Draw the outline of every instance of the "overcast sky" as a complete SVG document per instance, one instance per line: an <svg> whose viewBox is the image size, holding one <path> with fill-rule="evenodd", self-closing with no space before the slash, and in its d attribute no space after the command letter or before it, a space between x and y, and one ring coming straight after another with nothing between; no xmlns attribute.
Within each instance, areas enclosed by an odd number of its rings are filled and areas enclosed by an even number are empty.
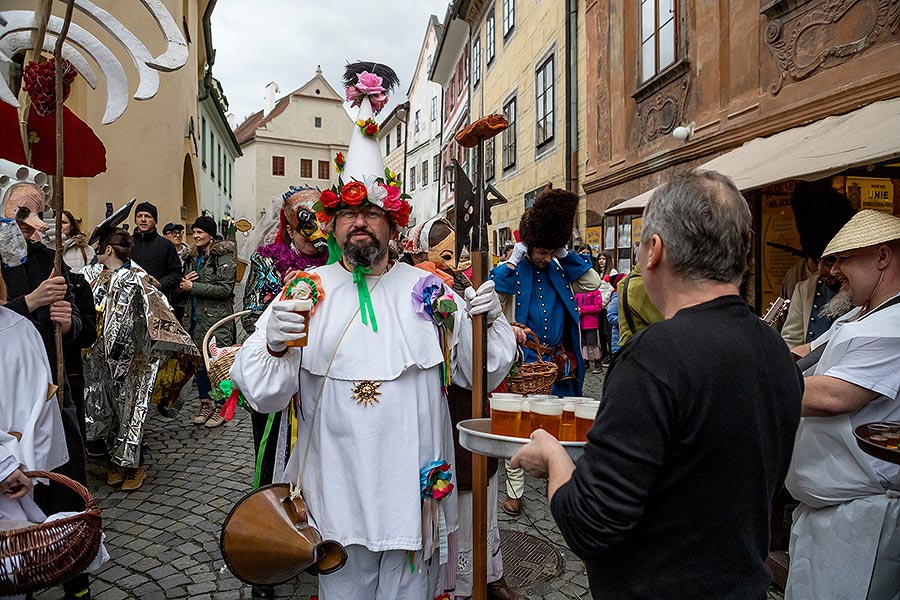
<svg viewBox="0 0 900 600"><path fill-rule="evenodd" d="M340 84L344 64L360 60L372 60L388 64L398 73L400 83L383 115L405 97L424 37L429 15L436 14L439 23L443 21L449 0L218 0L212 18L212 37L216 53L213 74L220 81L238 123L251 114L263 108L264 88L271 80L277 83L283 96L298 88L314 76L317 65L321 65L325 77L339 94L343 94Z"/></svg>

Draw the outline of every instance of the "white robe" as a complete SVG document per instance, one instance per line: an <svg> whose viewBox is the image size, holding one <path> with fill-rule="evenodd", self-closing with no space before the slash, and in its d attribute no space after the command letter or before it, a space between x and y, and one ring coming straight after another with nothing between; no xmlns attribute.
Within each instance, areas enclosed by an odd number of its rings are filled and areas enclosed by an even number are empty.
<svg viewBox="0 0 900 600"><path fill-rule="evenodd" d="M828 417L804 417L797 431L792 461L785 483L788 490L801 503L794 514L790 547L790 570L785 592L785 600L841 600L845 599L900 600L900 480L900 467L867 455L858 447L853 434L854 428L865 423L900 419L900 367L900 307L894 306L874 313L858 321L852 320L860 309L855 309L835 322L828 332L813 342L813 349L827 342L825 351L811 374L833 376L881 394L855 413Z"/></svg>
<svg viewBox="0 0 900 600"><path fill-rule="evenodd" d="M55 394L48 396L52 379L52 374L42 339L32 323L20 315L0 305L0 337L3 341L3 348L0 354L0 379L4 392L0 398L0 481L4 480L18 468L24 470L51 470L67 463L68 456L58 401ZM0 518L12 520L25 520L35 523L44 522L45 516L29 495L15 501L0 494ZM11 432L21 433L21 439L17 439Z"/></svg>
<svg viewBox="0 0 900 600"><path fill-rule="evenodd" d="M299 385L302 409L297 441L285 472L284 481L296 481L308 440L312 436L302 486L310 515L323 537L346 545L359 544L371 550L419 550L422 546L422 505L419 479L421 469L435 459L455 463L449 412L441 390L439 369L443 359L435 323L415 313L412 288L427 272L398 262L384 276L366 278L379 331L361 323L357 290L350 274L338 263L317 269L326 297L310 318L308 347L302 350L291 347L283 358L271 357L266 348L265 332L271 306L259 318L256 330L241 347L230 375L253 408L264 413L282 410ZM457 298L458 309L450 341L452 380L460 386L471 388L472 327L462 298ZM488 385L491 390L505 377L515 357L515 338L503 316L488 331ZM379 382L379 401L373 405L358 404L351 394L359 381ZM440 501L448 534L458 527L456 493Z"/></svg>

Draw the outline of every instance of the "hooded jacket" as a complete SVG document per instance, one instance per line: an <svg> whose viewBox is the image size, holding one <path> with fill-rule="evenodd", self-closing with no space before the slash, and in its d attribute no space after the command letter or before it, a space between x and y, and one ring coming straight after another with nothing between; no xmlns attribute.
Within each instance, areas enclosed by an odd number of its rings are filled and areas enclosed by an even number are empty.
<svg viewBox="0 0 900 600"><path fill-rule="evenodd" d="M216 322L233 313L234 293L236 274L236 265L234 257L235 243L227 241L213 241L208 252L202 254L196 245L191 245L190 251L184 258L184 275L196 270L198 277L194 281L188 297L182 321L184 327L191 335L195 343L200 348L206 333ZM221 327L214 333L219 347L231 345L235 340L235 325L233 321Z"/></svg>

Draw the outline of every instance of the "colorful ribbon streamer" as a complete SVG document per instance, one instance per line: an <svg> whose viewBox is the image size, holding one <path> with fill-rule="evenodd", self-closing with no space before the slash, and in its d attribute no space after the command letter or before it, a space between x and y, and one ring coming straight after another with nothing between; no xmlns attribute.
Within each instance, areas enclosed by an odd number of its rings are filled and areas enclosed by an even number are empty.
<svg viewBox="0 0 900 600"><path fill-rule="evenodd" d="M364 267L356 265L353 271L353 280L357 287L362 323L368 325L370 319L373 332L378 332L377 322L366 280L366 276L372 272L372 267Z"/></svg>

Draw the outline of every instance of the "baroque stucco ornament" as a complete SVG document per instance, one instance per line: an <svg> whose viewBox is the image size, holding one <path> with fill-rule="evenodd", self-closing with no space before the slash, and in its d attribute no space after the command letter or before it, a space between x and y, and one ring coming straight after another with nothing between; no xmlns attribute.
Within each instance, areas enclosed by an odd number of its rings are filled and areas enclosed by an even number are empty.
<svg viewBox="0 0 900 600"><path fill-rule="evenodd" d="M676 80L658 93L651 96L638 104L636 113L640 126L640 144L652 141L662 136L668 135L682 120L688 87L688 78L686 74Z"/></svg>
<svg viewBox="0 0 900 600"><path fill-rule="evenodd" d="M827 0L802 13L787 17L771 19L765 30L765 43L776 60L779 70L778 80L769 87L773 96L779 93L788 77L795 81L804 79L821 69L827 69L841 64L873 45L886 27L896 35L900 21L900 0Z"/></svg>

